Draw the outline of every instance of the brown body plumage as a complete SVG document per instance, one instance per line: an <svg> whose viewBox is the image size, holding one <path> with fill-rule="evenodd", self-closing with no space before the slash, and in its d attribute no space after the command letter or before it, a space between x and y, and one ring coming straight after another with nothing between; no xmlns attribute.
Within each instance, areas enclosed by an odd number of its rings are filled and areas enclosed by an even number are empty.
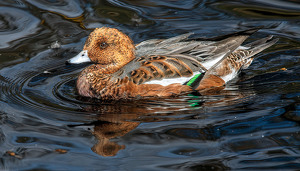
<svg viewBox="0 0 300 171"><path fill-rule="evenodd" d="M93 64L82 71L79 76L76 84L79 95L109 100L128 99L142 97L151 97L156 96L160 97L176 95L185 92L196 90L201 91L222 86L236 75L240 69L247 68L251 63L254 55L266 48L274 44L277 40L268 41L273 37L268 37L251 43L243 47L239 47L247 37L258 29L251 29L230 35L217 41L206 41L195 39L187 39L191 34L182 35L168 39L153 39L134 45L132 40L128 36L116 29L104 27L93 30L87 40L82 51L76 58L85 58L84 60L90 60ZM170 80L176 78L182 79L183 77L188 82L196 73L205 73L204 77L194 86L183 84L182 80L174 83ZM165 82L163 86L157 82ZM72 58L69 63L79 63L77 62L72 62Z"/></svg>

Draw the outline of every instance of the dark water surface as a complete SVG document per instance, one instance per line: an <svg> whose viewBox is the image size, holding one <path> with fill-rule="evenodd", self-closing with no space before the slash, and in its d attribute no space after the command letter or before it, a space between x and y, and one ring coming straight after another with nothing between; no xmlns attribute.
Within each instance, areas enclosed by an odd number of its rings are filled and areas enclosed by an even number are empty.
<svg viewBox="0 0 300 171"><path fill-rule="evenodd" d="M148 0L109 0L105 1L85 0L0 0L0 170L141 170L255 170L265 169L274 170L300 170L300 66L300 2L295 0L210 1ZM174 98L125 102L105 103L98 101L79 97L75 92L75 81L78 73L85 66L66 66L63 62L80 51L88 34L96 27L108 26L118 28L127 34L137 43L150 38L166 38L188 32L193 32L207 38L261 25L268 26L254 35L249 40L256 40L271 34L280 39L277 44L259 54L257 58L250 67L242 72L241 76L219 93L200 96L191 94Z"/></svg>

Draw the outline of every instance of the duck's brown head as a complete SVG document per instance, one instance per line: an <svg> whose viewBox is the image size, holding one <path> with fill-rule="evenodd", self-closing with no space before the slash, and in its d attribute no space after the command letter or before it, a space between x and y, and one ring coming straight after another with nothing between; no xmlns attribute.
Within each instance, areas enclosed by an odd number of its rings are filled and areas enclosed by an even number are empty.
<svg viewBox="0 0 300 171"><path fill-rule="evenodd" d="M128 36L121 32L117 29L105 27L95 29L95 30L91 33L86 41L82 52L81 52L76 56L68 61L70 63L93 62L92 63L104 65L114 65L123 66L135 58L135 47L132 40Z"/></svg>

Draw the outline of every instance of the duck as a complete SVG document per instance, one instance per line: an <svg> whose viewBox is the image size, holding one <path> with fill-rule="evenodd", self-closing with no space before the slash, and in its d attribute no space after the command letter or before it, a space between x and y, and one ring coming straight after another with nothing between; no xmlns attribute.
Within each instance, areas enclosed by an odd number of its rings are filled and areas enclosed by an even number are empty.
<svg viewBox="0 0 300 171"><path fill-rule="evenodd" d="M192 38L193 33L188 33L165 39L152 39L143 41L137 44L127 35L115 28L105 27L101 27L93 30L86 40L82 51L74 57L66 61L69 64L92 63L79 73L76 83L76 87L77 93L81 96L106 100L137 99L155 97L169 97L196 91L201 93L219 87L223 87L231 80L237 76L242 69L248 68L257 54L276 43L279 39L274 39L272 35L246 44L242 45L247 38L262 28L254 28L212 38Z"/></svg>

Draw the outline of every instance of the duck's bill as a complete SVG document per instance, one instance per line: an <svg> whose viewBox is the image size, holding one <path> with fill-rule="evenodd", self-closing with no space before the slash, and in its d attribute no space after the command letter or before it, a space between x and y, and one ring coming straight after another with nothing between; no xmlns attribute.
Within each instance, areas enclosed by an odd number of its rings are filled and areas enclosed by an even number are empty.
<svg viewBox="0 0 300 171"><path fill-rule="evenodd" d="M89 59L87 50L84 50L79 53L79 54L72 58L66 61L67 63L72 64L77 64L91 62L90 57Z"/></svg>

